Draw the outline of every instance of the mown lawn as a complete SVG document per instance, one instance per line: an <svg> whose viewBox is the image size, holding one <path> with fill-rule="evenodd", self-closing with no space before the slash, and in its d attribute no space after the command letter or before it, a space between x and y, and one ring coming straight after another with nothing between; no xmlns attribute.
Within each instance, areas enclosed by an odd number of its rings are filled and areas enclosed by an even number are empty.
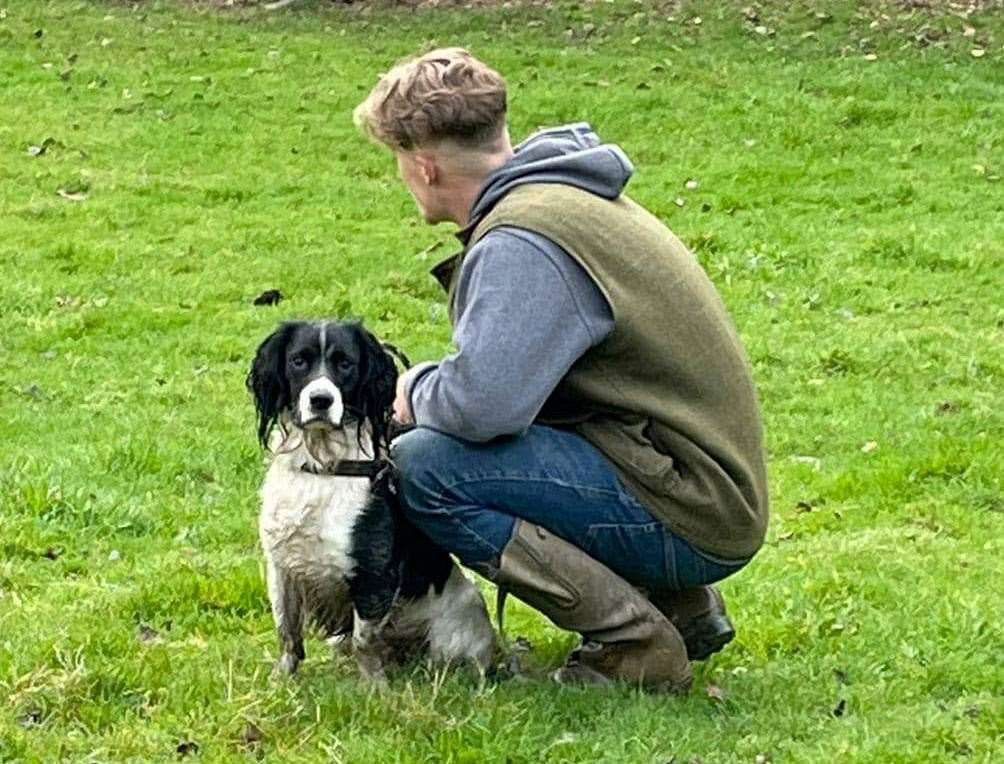
<svg viewBox="0 0 1004 764"><path fill-rule="evenodd" d="M559 3L555 8L417 10L303 3L290 12L216 11L190 4L0 0L0 761L199 761L534 762L995 761L1004 759L1004 447L1004 17L999 10L961 16L891 3L759 4L747 19L741 4ZM583 118L627 150L640 168L629 189L692 246L729 304L754 363L765 411L774 511L768 543L754 564L723 586L741 634L729 649L697 669L694 691L683 699L510 682L482 688L466 677L407 669L381 694L368 694L350 661L332 658L316 641L298 682L274 684L267 677L276 650L256 542L256 487L263 469L243 380L254 347L279 319L355 315L417 359L435 358L449 347L445 311L427 268L450 247L449 230L423 226L388 157L354 132L349 112L392 60L433 43L466 45L509 76L513 133ZM573 640L512 603L508 631L531 638L535 667L554 665ZM273 287L287 296L277 307L255 307L252 298Z"/></svg>

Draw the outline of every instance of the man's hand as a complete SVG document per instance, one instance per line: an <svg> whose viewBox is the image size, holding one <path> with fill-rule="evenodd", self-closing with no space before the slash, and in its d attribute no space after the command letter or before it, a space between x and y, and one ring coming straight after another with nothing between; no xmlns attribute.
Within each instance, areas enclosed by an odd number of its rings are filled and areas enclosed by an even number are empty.
<svg viewBox="0 0 1004 764"><path fill-rule="evenodd" d="M393 418L400 424L405 425L414 424L413 414L411 410L410 402L406 393L407 384L414 369L412 369L398 377L396 391L396 395L393 406Z"/></svg>

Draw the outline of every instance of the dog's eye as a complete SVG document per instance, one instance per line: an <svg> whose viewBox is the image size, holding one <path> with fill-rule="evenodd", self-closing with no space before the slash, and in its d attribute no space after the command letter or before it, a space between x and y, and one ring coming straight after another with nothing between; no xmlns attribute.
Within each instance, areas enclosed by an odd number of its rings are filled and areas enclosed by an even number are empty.
<svg viewBox="0 0 1004 764"><path fill-rule="evenodd" d="M348 358L343 358L338 360L336 364L337 370L345 372L351 370L354 365L353 361Z"/></svg>
<svg viewBox="0 0 1004 764"><path fill-rule="evenodd" d="M301 356L295 356L290 359L290 366L295 370L304 370L308 365L306 360Z"/></svg>

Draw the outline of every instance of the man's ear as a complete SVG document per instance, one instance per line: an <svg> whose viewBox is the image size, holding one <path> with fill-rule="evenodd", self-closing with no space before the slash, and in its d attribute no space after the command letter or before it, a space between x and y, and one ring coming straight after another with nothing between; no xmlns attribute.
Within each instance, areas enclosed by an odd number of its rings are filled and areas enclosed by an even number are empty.
<svg viewBox="0 0 1004 764"><path fill-rule="evenodd" d="M423 179L427 186L432 186L438 184L440 175L439 164L435 155L429 152L416 152L415 159Z"/></svg>

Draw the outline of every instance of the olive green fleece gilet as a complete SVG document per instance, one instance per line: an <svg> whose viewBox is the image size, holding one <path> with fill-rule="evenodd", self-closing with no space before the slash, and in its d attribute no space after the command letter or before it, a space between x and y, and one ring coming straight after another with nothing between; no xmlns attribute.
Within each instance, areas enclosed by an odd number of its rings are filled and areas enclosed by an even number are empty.
<svg viewBox="0 0 1004 764"><path fill-rule="evenodd" d="M767 483L758 402L745 352L718 293L692 254L658 219L623 195L612 201L568 185L533 183L514 188L476 225L465 250L451 264L448 287L451 317L454 313L454 295L463 255L494 227L511 226L533 231L553 241L578 261L605 295L612 309L615 329L574 364L540 412L538 423L575 429L611 461L630 490L663 524L701 550L726 560L745 559L758 550L765 536L768 513Z"/></svg>

